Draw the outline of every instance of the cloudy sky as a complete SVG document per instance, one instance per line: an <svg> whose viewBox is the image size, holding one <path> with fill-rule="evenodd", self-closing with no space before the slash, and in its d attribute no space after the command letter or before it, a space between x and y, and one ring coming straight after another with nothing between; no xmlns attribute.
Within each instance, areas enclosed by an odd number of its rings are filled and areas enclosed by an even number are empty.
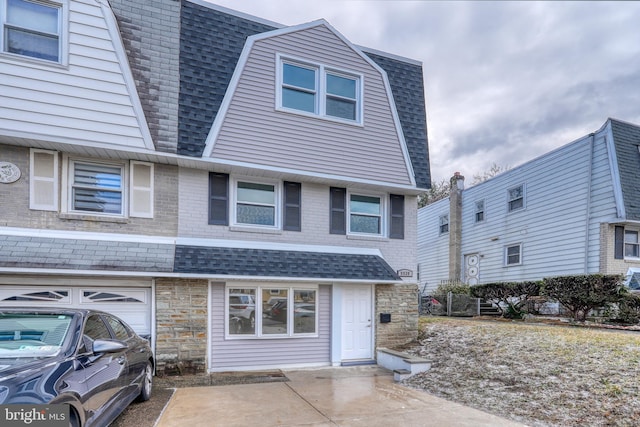
<svg viewBox="0 0 640 427"><path fill-rule="evenodd" d="M487 171L494 163L502 167L513 167L599 129L611 117L640 125L640 2L530 2L504 2L344 0L210 0L216 4L285 25L294 25L323 18L353 43L417 60L423 63L431 169L433 182L448 179L456 170L466 176L469 182L473 175Z"/></svg>

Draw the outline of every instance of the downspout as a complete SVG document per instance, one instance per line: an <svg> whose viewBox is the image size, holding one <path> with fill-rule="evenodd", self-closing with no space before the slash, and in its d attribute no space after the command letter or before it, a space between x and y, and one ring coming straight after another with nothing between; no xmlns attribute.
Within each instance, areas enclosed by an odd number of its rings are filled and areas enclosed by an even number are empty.
<svg viewBox="0 0 640 427"><path fill-rule="evenodd" d="M589 252L590 230L590 210L592 194L591 193L592 185L593 161L595 142L595 133L591 133L590 136L591 138L589 146L590 150L589 155L588 178L587 185L587 202L585 212L585 220L586 230L585 234L584 273L585 275L589 274L588 268L589 262Z"/></svg>

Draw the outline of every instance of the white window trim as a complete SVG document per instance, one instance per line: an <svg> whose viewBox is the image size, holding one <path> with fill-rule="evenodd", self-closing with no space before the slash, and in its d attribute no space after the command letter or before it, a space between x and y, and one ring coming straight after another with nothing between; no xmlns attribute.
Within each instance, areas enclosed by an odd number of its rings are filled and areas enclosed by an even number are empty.
<svg viewBox="0 0 640 427"><path fill-rule="evenodd" d="M504 266L507 267L518 266L523 264L523 244L521 243L515 243L513 244L509 244L504 246ZM508 248L518 247L519 249L519 262L517 263L508 263Z"/></svg>
<svg viewBox="0 0 640 427"><path fill-rule="evenodd" d="M639 257L627 256L626 253L626 245L629 244L634 244L638 246L638 253L640 254L640 230L633 229L629 229L625 227L624 231L623 244L623 258L626 260L633 260L635 261L640 260L640 256ZM637 234L639 243L627 243L626 236L627 232L633 232Z"/></svg>
<svg viewBox="0 0 640 427"><path fill-rule="evenodd" d="M239 176L237 177L230 177L230 225L234 227L261 230L282 230L282 181L263 179L257 179L254 177L247 177ZM274 215L275 215L273 226L253 224L241 223L237 222L237 191L239 182L243 182L269 185L273 185L275 193L274 197L275 209Z"/></svg>
<svg viewBox="0 0 640 427"><path fill-rule="evenodd" d="M0 57L32 62L38 64L45 64L55 66L68 66L69 47L69 0L37 0L36 3L40 3L48 6L57 7L61 9L58 19L59 49L58 48L59 61L52 61L14 53L4 51L5 35L6 13L8 5L7 0L0 0Z"/></svg>
<svg viewBox="0 0 640 427"><path fill-rule="evenodd" d="M516 185L508 188L507 191L507 203L506 207L507 209L507 213L509 213L521 211L526 209L526 186L523 182L523 184ZM510 192L520 187L522 187L522 207L515 209L510 209L510 204L513 200L517 200L515 199L511 199L510 196Z"/></svg>
<svg viewBox="0 0 640 427"><path fill-rule="evenodd" d="M438 234L441 235L448 234L449 232L450 225L449 214L447 213L448 214L443 214L438 217ZM445 225L442 220L446 218L447 231L442 231L442 226Z"/></svg>
<svg viewBox="0 0 640 427"><path fill-rule="evenodd" d="M486 204L485 199L479 199L481 200L476 200L474 203L474 211L473 222L476 224L485 222L486 218ZM483 215L482 220L477 220L477 215L480 211ZM481 201L483 206L481 211L479 210L478 209L478 203L480 203Z"/></svg>
<svg viewBox="0 0 640 427"><path fill-rule="evenodd" d="M224 316L225 340L249 340L278 339L317 338L319 335L319 326L318 322L319 314L319 285L266 283L262 284L234 282L236 283L226 283L225 290ZM287 307L294 307L294 302L293 300L295 291L315 291L316 295L315 308L315 333L294 333L294 310L287 309L287 334L262 334L262 325L263 311L262 302L260 298L263 289L287 289ZM251 289L255 290L255 330L254 334L229 334L229 293L230 289Z"/></svg>
<svg viewBox="0 0 640 427"><path fill-rule="evenodd" d="M111 218L128 218L129 206L129 171L128 162L111 162L87 158L73 157L63 154L62 193L61 213L80 216L87 216ZM73 169L70 164L75 162L84 163L91 163L118 166L122 168L122 210L121 214L113 214L94 212L72 210L72 203L73 201L71 196L73 179L72 175Z"/></svg>
<svg viewBox="0 0 640 427"><path fill-rule="evenodd" d="M360 73L314 63L301 59L289 56L284 56L277 52L276 57L276 95L275 99L276 103L275 110L316 118L348 124L361 126L363 125L364 99L364 76ZM283 63L316 70L316 103L315 108L316 112L312 113L301 110L286 107L282 105L282 89L284 85L283 78ZM326 100L327 96L326 85L326 73L331 73L342 77L354 79L356 82L356 120L351 120L329 115L326 114Z"/></svg>
<svg viewBox="0 0 640 427"><path fill-rule="evenodd" d="M347 190L346 208L347 222L347 235L354 236L384 237L387 237L388 232L387 227L389 211L388 210L388 195ZM379 198L380 202L380 233L376 234L372 233L355 232L351 231L351 195ZM368 215L372 217L376 215Z"/></svg>

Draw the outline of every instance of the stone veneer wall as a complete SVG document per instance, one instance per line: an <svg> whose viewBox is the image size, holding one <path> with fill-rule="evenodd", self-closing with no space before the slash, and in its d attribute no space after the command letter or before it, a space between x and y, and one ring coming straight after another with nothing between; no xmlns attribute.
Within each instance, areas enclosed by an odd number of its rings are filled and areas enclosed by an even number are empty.
<svg viewBox="0 0 640 427"><path fill-rule="evenodd" d="M197 374L206 372L207 318L208 281L200 279L176 279L165 278L156 280L156 372L158 376L168 375Z"/></svg>
<svg viewBox="0 0 640 427"><path fill-rule="evenodd" d="M418 288L416 284L399 284L395 285L376 285L375 290L375 311L377 331L376 338L376 348L392 348L401 346L417 339L418 333L418 321L419 317L418 302ZM380 313L391 313L391 323L380 323Z"/></svg>

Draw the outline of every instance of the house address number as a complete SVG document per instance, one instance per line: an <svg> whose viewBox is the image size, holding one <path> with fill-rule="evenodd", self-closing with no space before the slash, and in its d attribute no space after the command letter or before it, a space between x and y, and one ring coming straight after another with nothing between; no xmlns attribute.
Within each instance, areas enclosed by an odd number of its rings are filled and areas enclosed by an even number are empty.
<svg viewBox="0 0 640 427"><path fill-rule="evenodd" d="M413 277L413 271L408 269L400 269L402 270L398 270L397 273L399 277Z"/></svg>

